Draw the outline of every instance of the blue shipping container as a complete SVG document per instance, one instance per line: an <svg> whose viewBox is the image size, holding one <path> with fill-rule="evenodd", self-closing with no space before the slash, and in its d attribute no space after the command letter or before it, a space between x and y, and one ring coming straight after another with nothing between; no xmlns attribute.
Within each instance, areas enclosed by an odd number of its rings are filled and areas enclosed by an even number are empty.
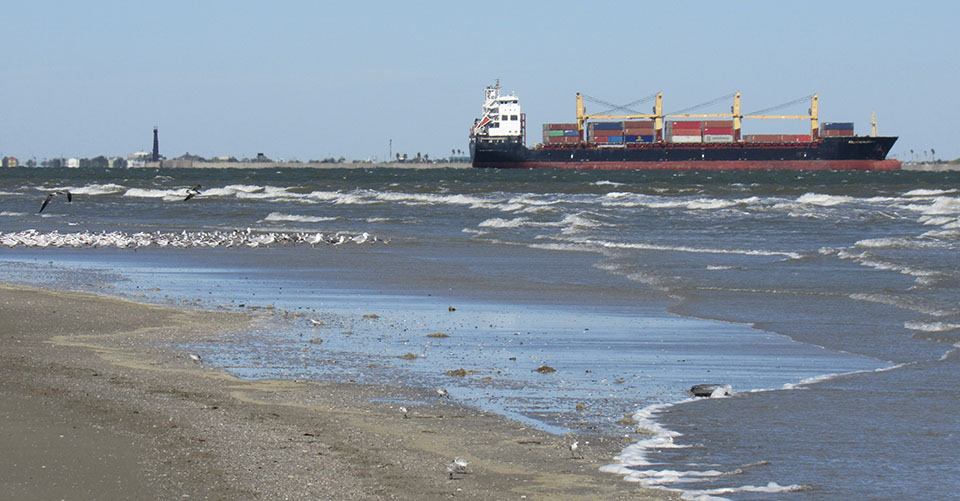
<svg viewBox="0 0 960 501"><path fill-rule="evenodd" d="M622 122L594 122L593 125L594 130L622 130Z"/></svg>
<svg viewBox="0 0 960 501"><path fill-rule="evenodd" d="M564 136L569 137L578 137L579 135L579 131L577 130L565 130L564 132Z"/></svg>
<svg viewBox="0 0 960 501"><path fill-rule="evenodd" d="M823 130L854 130L854 123L842 123L836 122L834 123L823 123L822 126Z"/></svg>
<svg viewBox="0 0 960 501"><path fill-rule="evenodd" d="M610 143L622 143L623 141L623 136L609 136L608 141Z"/></svg>
<svg viewBox="0 0 960 501"><path fill-rule="evenodd" d="M653 142L653 135L624 135L624 141L628 143L645 142Z"/></svg>

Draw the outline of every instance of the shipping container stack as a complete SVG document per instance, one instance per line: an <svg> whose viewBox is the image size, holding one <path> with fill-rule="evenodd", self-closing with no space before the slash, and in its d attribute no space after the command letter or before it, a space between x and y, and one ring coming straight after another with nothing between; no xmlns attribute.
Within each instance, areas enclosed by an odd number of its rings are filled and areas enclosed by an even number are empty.
<svg viewBox="0 0 960 501"><path fill-rule="evenodd" d="M666 133L668 141L674 143L698 143L702 142L703 128L703 122L699 121L668 121L666 125Z"/></svg>
<svg viewBox="0 0 960 501"><path fill-rule="evenodd" d="M654 141L655 133L655 129L654 122L650 120L642 121L627 121L623 122L623 134L624 142L628 144L643 143L650 143Z"/></svg>
<svg viewBox="0 0 960 501"><path fill-rule="evenodd" d="M854 136L854 123L838 122L826 122L821 125L820 135L823 137L839 137Z"/></svg>
<svg viewBox="0 0 960 501"><path fill-rule="evenodd" d="M783 134L752 134L743 136L744 141L750 143L786 143L811 142L811 135Z"/></svg>
<svg viewBox="0 0 960 501"><path fill-rule="evenodd" d="M587 138L588 142L600 145L620 145L624 143L623 122L589 122L587 129Z"/></svg>
<svg viewBox="0 0 960 501"><path fill-rule="evenodd" d="M703 122L703 143L730 143L734 141L734 125L732 120L709 120Z"/></svg>
<svg viewBox="0 0 960 501"><path fill-rule="evenodd" d="M543 144L578 144L580 140L577 123L549 123L543 125Z"/></svg>

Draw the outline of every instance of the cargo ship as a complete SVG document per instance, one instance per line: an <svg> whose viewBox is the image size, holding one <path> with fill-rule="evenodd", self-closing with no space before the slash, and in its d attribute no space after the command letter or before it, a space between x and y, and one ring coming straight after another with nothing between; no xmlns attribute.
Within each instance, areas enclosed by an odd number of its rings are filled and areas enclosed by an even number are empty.
<svg viewBox="0 0 960 501"><path fill-rule="evenodd" d="M871 136L855 135L853 122L819 123L817 94L810 96L810 107L807 115L780 115L742 114L740 110L740 93L733 95L732 113L714 114L663 114L662 93L656 94L652 113L608 114L587 114L581 93L576 98L577 122L543 124L541 142L532 147L526 147L526 117L515 94L502 95L499 82L487 87L481 117L475 120L470 133L470 152L473 166L480 168L530 168L628 170L896 170L902 167L898 160L885 158L898 137L877 135L875 113L872 120ZM810 134L741 134L741 124L744 119L810 120Z"/></svg>

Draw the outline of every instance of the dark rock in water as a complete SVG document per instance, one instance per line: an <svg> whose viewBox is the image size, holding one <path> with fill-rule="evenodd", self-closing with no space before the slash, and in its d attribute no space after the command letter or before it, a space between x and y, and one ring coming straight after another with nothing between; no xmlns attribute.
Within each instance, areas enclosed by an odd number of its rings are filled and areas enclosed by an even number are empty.
<svg viewBox="0 0 960 501"><path fill-rule="evenodd" d="M709 384L698 384L691 387L689 391L692 394L697 397L725 396L732 395L732 387L729 385L723 385L715 383Z"/></svg>

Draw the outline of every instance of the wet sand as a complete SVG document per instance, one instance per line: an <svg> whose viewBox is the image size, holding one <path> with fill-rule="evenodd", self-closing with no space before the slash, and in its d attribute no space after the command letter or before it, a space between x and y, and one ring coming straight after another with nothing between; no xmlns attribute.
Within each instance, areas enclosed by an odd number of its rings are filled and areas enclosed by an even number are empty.
<svg viewBox="0 0 960 501"><path fill-rule="evenodd" d="M165 308L85 293L44 291L0 284L0 451L0 490L14 499L445 499L675 499L670 494L645 488L598 471L631 440L626 438L586 436L585 459L573 459L567 447L572 438L547 434L501 417L464 408L438 397L432 389L297 381L246 381L229 376L225 371L195 361L173 344L196 341L229 343L256 318L251 314ZM469 461L467 472L450 479L444 468L457 455ZM411 408L405 420L395 404L378 402L375 398L428 402Z"/></svg>

